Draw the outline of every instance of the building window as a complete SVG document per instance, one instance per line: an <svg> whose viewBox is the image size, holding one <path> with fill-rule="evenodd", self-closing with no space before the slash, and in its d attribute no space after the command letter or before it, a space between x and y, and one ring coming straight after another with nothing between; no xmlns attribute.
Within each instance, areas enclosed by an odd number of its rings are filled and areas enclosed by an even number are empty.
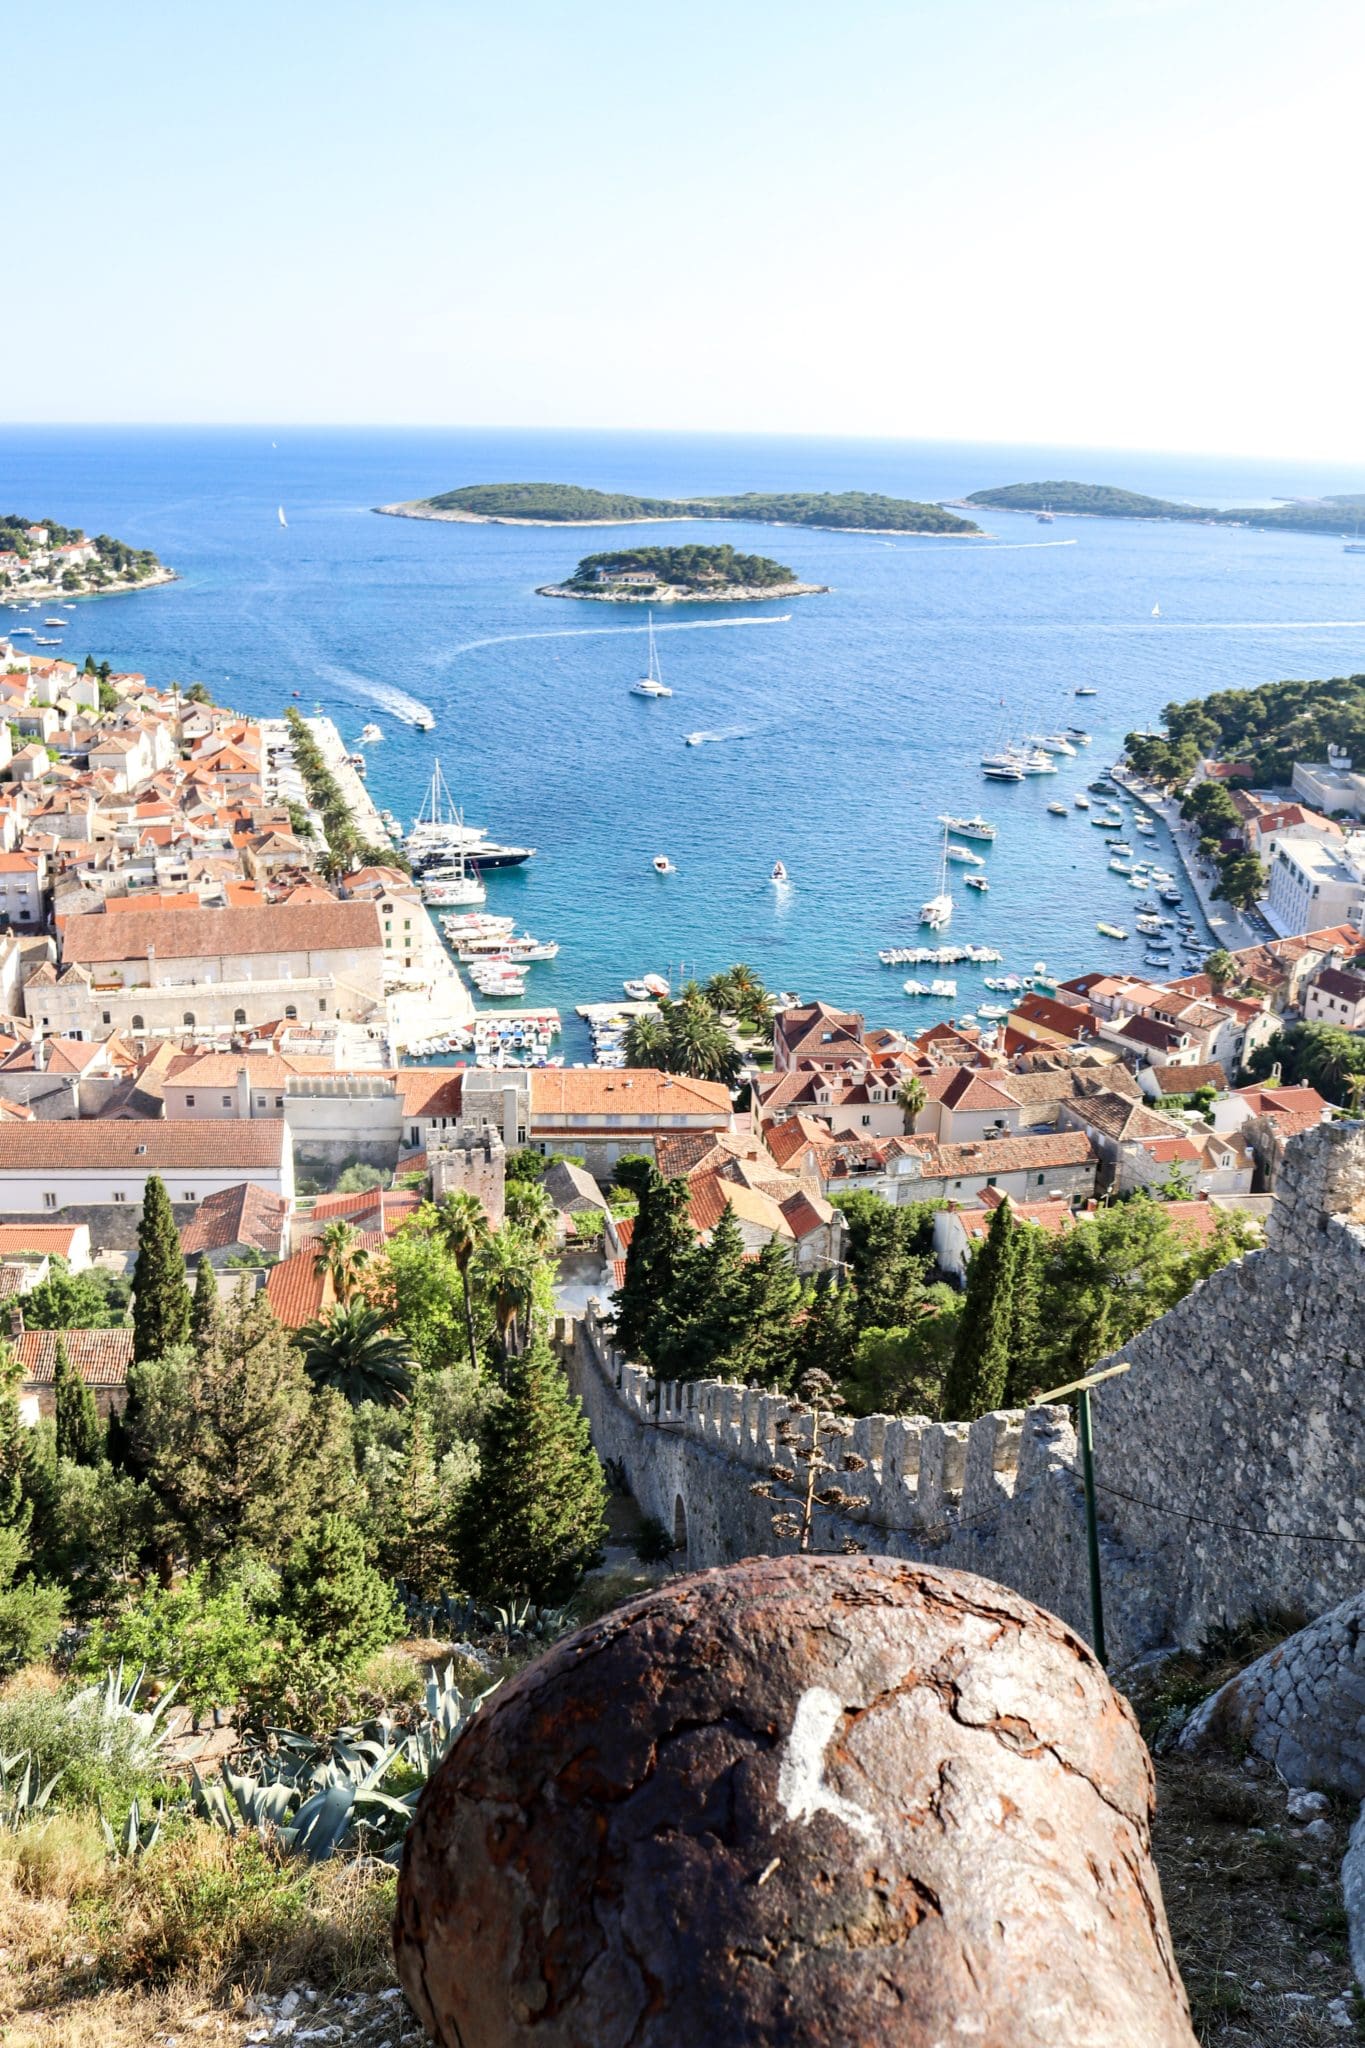
<svg viewBox="0 0 1365 2048"><path fill-rule="evenodd" d="M1040 1185L1044 1184L1045 1177L1044 1173L1040 1172L1036 1177L1037 1184Z"/></svg>
<svg viewBox="0 0 1365 2048"><path fill-rule="evenodd" d="M144 1020L142 1016L135 1014L131 1020L131 1029L135 1032L142 1032L144 1028Z"/></svg>
<svg viewBox="0 0 1365 2048"><path fill-rule="evenodd" d="M102 1012L102 1022L106 1025L111 1024L111 1013L106 1010Z"/></svg>
<svg viewBox="0 0 1365 2048"><path fill-rule="evenodd" d="M196 1096L192 1093L188 1093L185 1099L187 1107L195 1106L196 1100Z"/></svg>
<svg viewBox="0 0 1365 2048"><path fill-rule="evenodd" d="M325 1014L328 1006L326 999L319 999L319 1012Z"/></svg>
<svg viewBox="0 0 1365 2048"><path fill-rule="evenodd" d="M194 1028L195 1024L195 1015L191 1012L183 1012L182 1023L185 1028Z"/></svg>
<svg viewBox="0 0 1365 2048"><path fill-rule="evenodd" d="M284 1015L286 1020L297 1021L297 1007L291 1004L285 1006Z"/></svg>
<svg viewBox="0 0 1365 2048"><path fill-rule="evenodd" d="M244 1009L238 1008L234 1013L234 1023L238 1025L245 1025L247 1022L247 1015Z"/></svg>
<svg viewBox="0 0 1365 2048"><path fill-rule="evenodd" d="M188 1203L194 1203L197 1199L197 1194L192 1190L188 1190L184 1192L182 1199Z"/></svg>
<svg viewBox="0 0 1365 2048"><path fill-rule="evenodd" d="M231 1095L224 1094L221 1098L221 1106L229 1109L232 1105L233 1099Z"/></svg>
<svg viewBox="0 0 1365 2048"><path fill-rule="evenodd" d="M278 1095L275 1099L275 1107L282 1109L284 1105L284 1099L282 1095Z"/></svg>
<svg viewBox="0 0 1365 2048"><path fill-rule="evenodd" d="M112 1195L112 1202L121 1204L126 1202L126 1193L122 1191L115 1191Z"/></svg>
<svg viewBox="0 0 1365 2048"><path fill-rule="evenodd" d="M986 1180L986 1185L993 1188L997 1186L997 1179L995 1176L991 1176Z"/></svg>
<svg viewBox="0 0 1365 2048"><path fill-rule="evenodd" d="M57 1195L53 1192L45 1192L43 1196L43 1204L46 1209L55 1209L57 1206Z"/></svg>
<svg viewBox="0 0 1365 2048"><path fill-rule="evenodd" d="M863 1126L869 1126L871 1122L870 1114L864 1113L861 1118L861 1122Z"/></svg>

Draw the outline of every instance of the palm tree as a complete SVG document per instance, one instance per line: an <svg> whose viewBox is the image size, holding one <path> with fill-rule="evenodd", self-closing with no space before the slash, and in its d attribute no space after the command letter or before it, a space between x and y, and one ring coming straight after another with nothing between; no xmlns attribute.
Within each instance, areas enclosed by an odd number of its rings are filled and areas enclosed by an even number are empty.
<svg viewBox="0 0 1365 2048"><path fill-rule="evenodd" d="M305 1369L315 1386L337 1389L354 1406L369 1400L384 1406L404 1406L412 1387L412 1362L403 1341L387 1327L382 1312L359 1301L338 1305L301 1328L294 1340L303 1354Z"/></svg>
<svg viewBox="0 0 1365 2048"><path fill-rule="evenodd" d="M329 1276L336 1299L343 1304L347 1303L355 1292L369 1257L352 1226L343 1219L337 1219L324 1226L315 1239L314 1273Z"/></svg>
<svg viewBox="0 0 1365 2048"><path fill-rule="evenodd" d="M506 1219L519 1230L537 1253L544 1256L554 1249L557 1232L557 1214L552 1201L539 1182L510 1181L506 1189Z"/></svg>
<svg viewBox="0 0 1365 2048"><path fill-rule="evenodd" d="M727 976L733 992L733 1013L749 1024L754 1025L770 1014L769 994L762 981L747 964L740 962L731 967Z"/></svg>
<svg viewBox="0 0 1365 2048"><path fill-rule="evenodd" d="M675 1006L668 1019L669 1040L666 1064L669 1071L698 1079L711 1080L732 1084L738 1071L739 1059L727 1031L709 1010L683 1001Z"/></svg>
<svg viewBox="0 0 1365 2048"><path fill-rule="evenodd" d="M489 1238L476 1257L475 1273L492 1306L499 1342L505 1359L520 1352L528 1331L539 1259L514 1226L505 1226Z"/></svg>
<svg viewBox="0 0 1365 2048"><path fill-rule="evenodd" d="M713 975L705 985L706 998L718 1014L736 1014L738 1007L738 997L736 985L732 972L727 970Z"/></svg>
<svg viewBox="0 0 1365 2048"><path fill-rule="evenodd" d="M662 1016L642 1013L631 1017L624 1036L623 1047L626 1064L631 1067L649 1068L666 1066L669 1036L667 1024Z"/></svg>
<svg viewBox="0 0 1365 2048"><path fill-rule="evenodd" d="M927 1102L927 1092L921 1076L912 1073L903 1077L897 1091L897 1100L905 1115L905 1127L907 1135L913 1133L916 1121Z"/></svg>
<svg viewBox="0 0 1365 2048"><path fill-rule="evenodd" d="M474 1194L467 1190L458 1190L446 1195L435 1211L435 1226L446 1249L454 1260L460 1273L463 1292L468 1349L471 1368L477 1374L479 1364L475 1331L471 1277L471 1264L489 1239L489 1223L482 1205Z"/></svg>

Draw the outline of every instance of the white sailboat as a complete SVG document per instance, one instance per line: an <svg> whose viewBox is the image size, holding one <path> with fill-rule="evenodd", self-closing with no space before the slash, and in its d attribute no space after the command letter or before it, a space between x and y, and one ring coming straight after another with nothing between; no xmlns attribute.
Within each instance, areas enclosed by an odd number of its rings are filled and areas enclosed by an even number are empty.
<svg viewBox="0 0 1365 2048"><path fill-rule="evenodd" d="M663 683L658 657L652 620L652 609L648 614L648 658L646 675L635 682L631 687L631 693L645 698L670 698L674 692Z"/></svg>
<svg viewBox="0 0 1365 2048"><path fill-rule="evenodd" d="M1159 602L1154 604L1151 614L1152 618L1161 618L1161 611Z"/></svg>
<svg viewBox="0 0 1365 2048"><path fill-rule="evenodd" d="M277 507L277 515L279 524L283 528L287 528L288 524L282 504Z"/></svg>
<svg viewBox="0 0 1365 2048"><path fill-rule="evenodd" d="M952 918L953 902L947 884L948 843L948 829L945 825L941 857L938 892L921 906L920 923L934 929L944 929Z"/></svg>

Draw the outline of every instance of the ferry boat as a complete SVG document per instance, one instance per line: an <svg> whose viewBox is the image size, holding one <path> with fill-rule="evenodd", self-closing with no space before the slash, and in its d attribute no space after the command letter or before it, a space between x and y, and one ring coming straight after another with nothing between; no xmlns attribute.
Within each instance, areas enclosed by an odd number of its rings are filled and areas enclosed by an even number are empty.
<svg viewBox="0 0 1365 2048"><path fill-rule="evenodd" d="M631 694L646 698L670 698L674 692L662 680L655 641L651 610L648 615L648 650L647 673L631 686Z"/></svg>
<svg viewBox="0 0 1365 2048"><path fill-rule="evenodd" d="M937 821L962 837L982 841L994 841L997 836L997 827L979 814L968 818L963 818L950 814L940 814Z"/></svg>

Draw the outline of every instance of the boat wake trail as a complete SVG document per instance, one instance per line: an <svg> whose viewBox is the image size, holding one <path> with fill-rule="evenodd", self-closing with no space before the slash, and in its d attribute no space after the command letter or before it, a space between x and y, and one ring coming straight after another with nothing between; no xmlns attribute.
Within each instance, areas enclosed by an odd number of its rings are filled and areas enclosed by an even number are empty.
<svg viewBox="0 0 1365 2048"><path fill-rule="evenodd" d="M324 659L314 659L314 666L319 676L351 695L378 706L403 723L414 725L433 718L429 707L395 686L365 677Z"/></svg>
<svg viewBox="0 0 1365 2048"><path fill-rule="evenodd" d="M1224 622L1178 621L1164 619L1157 621L1145 621L1103 624L1096 627L1098 631L1123 633L1130 632L1149 632L1154 633L1192 631L1227 632L1252 631L1265 632L1337 630L1365 630L1365 620Z"/></svg>
<svg viewBox="0 0 1365 2048"><path fill-rule="evenodd" d="M643 634L648 631L648 624L636 626L612 626L556 629L491 636L462 643L448 651L453 656L495 645L526 641L580 637ZM772 626L790 621L791 614L772 617L725 620L701 620L655 623L655 634L697 630L722 630Z"/></svg>
<svg viewBox="0 0 1365 2048"><path fill-rule="evenodd" d="M746 739L753 736L750 728L728 728L717 730L702 730L687 736L687 745L700 745L706 743L719 743Z"/></svg>
<svg viewBox="0 0 1365 2048"><path fill-rule="evenodd" d="M966 550L977 553L1008 551L1029 551L1070 547L1079 544L1076 537L1063 539L1030 543L978 542L944 542L937 551Z"/></svg>

